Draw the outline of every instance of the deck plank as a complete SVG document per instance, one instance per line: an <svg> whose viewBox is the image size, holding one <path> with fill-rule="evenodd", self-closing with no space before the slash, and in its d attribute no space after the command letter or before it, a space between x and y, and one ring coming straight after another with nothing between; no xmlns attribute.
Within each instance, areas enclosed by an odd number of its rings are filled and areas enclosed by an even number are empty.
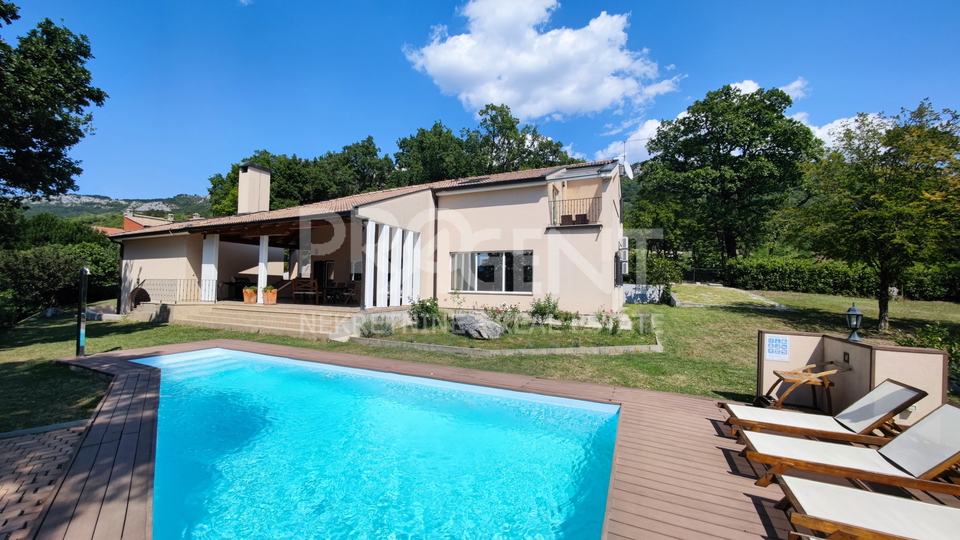
<svg viewBox="0 0 960 540"><path fill-rule="evenodd" d="M621 404L621 410L603 537L613 540L656 538L785 539L791 527L785 513L772 507L782 495L777 487L755 487L756 473L738 453L740 448L723 425L724 415L712 399L645 390L509 374L231 340L208 341L110 353L63 361L116 376L91 422L82 445L40 519L37 538L148 539L152 536L153 481L161 371L129 360L219 347L344 366L600 402Z"/></svg>

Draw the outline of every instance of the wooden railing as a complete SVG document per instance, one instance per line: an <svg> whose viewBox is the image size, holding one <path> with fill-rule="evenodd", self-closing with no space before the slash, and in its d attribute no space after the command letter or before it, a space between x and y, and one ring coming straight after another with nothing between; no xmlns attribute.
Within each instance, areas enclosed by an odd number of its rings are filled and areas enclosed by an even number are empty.
<svg viewBox="0 0 960 540"><path fill-rule="evenodd" d="M601 197L595 197L591 198L563 199L555 199L550 201L551 209L551 226L566 226L595 224L599 223L601 210Z"/></svg>
<svg viewBox="0 0 960 540"><path fill-rule="evenodd" d="M190 302L216 301L219 283L215 280L183 279L147 279L138 283L136 288L143 289L149 296L149 301L171 304Z"/></svg>

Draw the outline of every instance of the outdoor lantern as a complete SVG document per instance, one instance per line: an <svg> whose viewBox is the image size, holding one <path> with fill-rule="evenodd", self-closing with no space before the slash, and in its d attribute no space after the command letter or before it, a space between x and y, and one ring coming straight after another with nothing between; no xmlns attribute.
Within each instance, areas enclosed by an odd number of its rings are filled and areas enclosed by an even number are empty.
<svg viewBox="0 0 960 540"><path fill-rule="evenodd" d="M858 342L861 340L856 331L860 329L863 317L863 313L857 308L856 309L855 302L845 313L847 324L851 331L851 333L847 340Z"/></svg>

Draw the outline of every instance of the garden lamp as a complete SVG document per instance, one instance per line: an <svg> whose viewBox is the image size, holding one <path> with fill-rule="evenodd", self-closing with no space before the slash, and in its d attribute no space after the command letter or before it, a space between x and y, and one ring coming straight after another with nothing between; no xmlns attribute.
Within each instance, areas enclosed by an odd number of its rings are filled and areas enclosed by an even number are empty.
<svg viewBox="0 0 960 540"><path fill-rule="evenodd" d="M860 329L863 317L863 313L856 307L854 303L845 313L847 324L851 331L851 333L847 340L851 341L858 342L861 340L856 331Z"/></svg>

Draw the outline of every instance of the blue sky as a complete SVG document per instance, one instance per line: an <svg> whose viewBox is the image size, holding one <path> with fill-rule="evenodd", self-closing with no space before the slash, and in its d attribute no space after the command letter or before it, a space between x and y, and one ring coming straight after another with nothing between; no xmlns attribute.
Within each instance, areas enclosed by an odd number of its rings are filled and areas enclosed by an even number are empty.
<svg viewBox="0 0 960 540"><path fill-rule="evenodd" d="M521 117L584 158L616 157L626 140L650 137L660 120L674 118L695 100L726 84L740 83L744 89L786 87L797 99L789 111L825 137L831 126L860 112L896 113L928 96L937 108L960 108L958 4L944 1L858 1L754 2L567 0L472 0L468 2L323 2L284 0L165 0L158 2L21 0L21 20L0 31L10 41L46 16L90 38L95 58L89 65L96 85L111 95L104 107L93 110L95 131L72 151L85 170L78 179L79 193L139 198L206 193L207 178L259 149L311 158L372 135L382 152L395 153L397 140L439 120L455 130L476 126L476 111L487 102L505 102ZM642 140L627 145L631 162L645 157Z"/></svg>

